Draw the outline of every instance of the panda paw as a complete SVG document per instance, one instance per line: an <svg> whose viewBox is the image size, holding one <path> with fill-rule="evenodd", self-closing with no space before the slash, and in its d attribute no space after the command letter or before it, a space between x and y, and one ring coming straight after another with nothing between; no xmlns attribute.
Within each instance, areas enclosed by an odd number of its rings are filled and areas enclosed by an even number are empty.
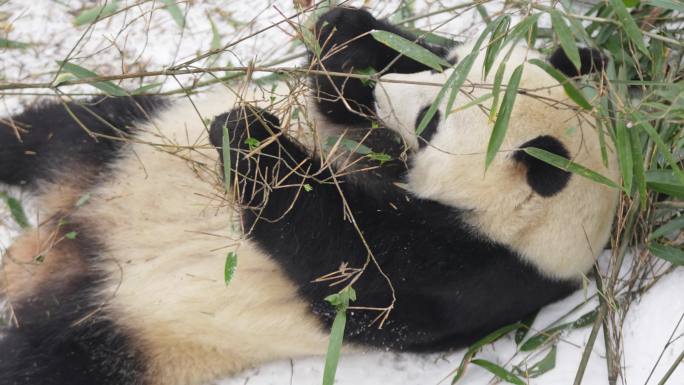
<svg viewBox="0 0 684 385"><path fill-rule="evenodd" d="M271 137L280 132L280 123L278 118L262 109L251 106L246 106L234 109L227 113L222 114L216 117L213 122L210 129L210 143L219 149L223 146L224 128L228 130L227 132L231 149L253 149L256 144Z"/></svg>
<svg viewBox="0 0 684 385"><path fill-rule="evenodd" d="M338 45L345 43L349 40L377 28L379 23L369 12L363 9L352 8L336 7L320 16L316 24L316 29L319 33L319 43L331 46Z"/></svg>

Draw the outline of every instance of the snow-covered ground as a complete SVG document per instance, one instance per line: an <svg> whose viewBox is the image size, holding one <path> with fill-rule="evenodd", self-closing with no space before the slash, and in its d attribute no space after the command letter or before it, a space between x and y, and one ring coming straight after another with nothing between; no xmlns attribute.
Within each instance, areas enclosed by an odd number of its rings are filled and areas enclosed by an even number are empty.
<svg viewBox="0 0 684 385"><path fill-rule="evenodd" d="M212 48L255 34L232 47L219 57L197 62L199 66L208 64L242 66L252 61L263 65L303 52L303 47L293 42L294 28L282 19L296 14L292 0L225 1L211 0L179 1L178 5L185 16L186 24L182 29L169 12L161 7L161 1L118 1L120 13L90 28L87 24L77 27L72 24L78 10L96 5L95 1L11 0L0 2L0 38L30 43L27 49L0 50L0 82L35 82L52 81L59 60L67 59L100 74L117 74L161 69L180 63ZM622 367L624 375L618 383L644 385L657 383L684 348L684 325L679 322L684 315L684 269L677 269L657 282L648 292L632 304L622 327L623 349ZM343 355L338 369L337 384L367 385L383 383L407 385L448 384L464 353L460 351L439 354L402 354L387 352ZM271 363L248 371L234 378L220 381L219 385L320 384L322 376L323 357ZM566 332L557 340L556 367L539 377L529 380L530 384L572 384L590 329L586 327ZM588 303L565 318L571 321L597 306L594 283L568 298L543 309L533 324L533 333L543 330L581 303ZM525 353L518 352L512 336L508 336L486 348L477 356L498 363L506 368L531 366L546 356L548 349ZM444 14L416 20L418 27L439 26L438 32L463 40L477 32L473 26L480 17L472 8L454 19ZM584 376L584 385L608 384L603 336L600 332ZM0 117L19 110L22 106L36 99L37 94L53 98L55 93L45 88L17 95L10 92L0 96ZM185 76L175 79L146 79L141 83L129 80L121 84L129 89L164 80L163 90L173 90L196 79ZM17 231L4 207L0 207L0 249L7 246ZM352 5L368 5L377 16L395 14L399 1L352 1ZM488 371L471 365L460 384L485 384L496 381ZM458 6L466 1L445 1L417 0L414 11L419 15L442 8ZM684 369L678 368L667 384L684 384ZM86 94L97 91L87 85L68 89ZM486 6L492 14L501 8L494 2ZM279 65L294 65L299 58ZM21 191L12 191L13 196L22 197Z"/></svg>

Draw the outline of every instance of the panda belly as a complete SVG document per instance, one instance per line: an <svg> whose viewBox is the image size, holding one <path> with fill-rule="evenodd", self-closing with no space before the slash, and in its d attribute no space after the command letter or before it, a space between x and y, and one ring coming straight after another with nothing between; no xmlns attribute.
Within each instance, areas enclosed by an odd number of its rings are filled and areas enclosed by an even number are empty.
<svg viewBox="0 0 684 385"><path fill-rule="evenodd" d="M304 301L299 298L296 287L284 275L274 261L248 240L243 239L238 215L225 202L221 185L209 173L190 167L187 160L147 146L141 146L120 162L109 183L100 185L78 219L90 224L99 236L105 258L97 266L107 277L100 293L108 314L139 339L143 353L148 359L151 383L168 384L192 384L278 357L319 354L325 351L326 337ZM226 255L232 250L238 257L238 267L232 280L226 285L223 274Z"/></svg>

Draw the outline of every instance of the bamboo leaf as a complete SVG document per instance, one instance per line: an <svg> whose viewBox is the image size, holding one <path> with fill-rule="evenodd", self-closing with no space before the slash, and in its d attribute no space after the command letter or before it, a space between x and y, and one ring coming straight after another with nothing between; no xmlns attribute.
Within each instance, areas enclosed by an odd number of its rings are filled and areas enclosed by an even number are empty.
<svg viewBox="0 0 684 385"><path fill-rule="evenodd" d="M23 229L30 228L30 223L26 215L22 205L20 201L4 192L0 192L0 199L4 200L6 205L10 211L10 214L14 221Z"/></svg>
<svg viewBox="0 0 684 385"><path fill-rule="evenodd" d="M357 153L363 155L367 155L373 152L370 148L358 142L351 139L346 138L337 136L332 136L327 139L326 144L326 148L332 148L339 141L340 145L348 151Z"/></svg>
<svg viewBox="0 0 684 385"><path fill-rule="evenodd" d="M633 160L630 137L627 127L622 119L617 119L616 124L616 148L618 155L618 162L620 167L624 188L627 193L631 192L633 177Z"/></svg>
<svg viewBox="0 0 684 385"><path fill-rule="evenodd" d="M684 226L684 216L680 216L673 219L661 226L650 234L648 238L650 240L652 240L660 237L669 235L681 230Z"/></svg>
<svg viewBox="0 0 684 385"><path fill-rule="evenodd" d="M169 12L173 19L180 28L184 28L185 24L185 18L183 13L177 4L175 0L159 0L165 5L165 9Z"/></svg>
<svg viewBox="0 0 684 385"><path fill-rule="evenodd" d="M501 85L503 80L503 76L505 71L505 67L506 60L502 60L500 64L495 75L492 89L493 99L489 116L489 121L494 122L496 118L498 110Z"/></svg>
<svg viewBox="0 0 684 385"><path fill-rule="evenodd" d="M148 93L153 89L161 87L163 83L161 82L155 82L157 83L152 83L145 85L142 86L132 91L131 92L132 95L138 95Z"/></svg>
<svg viewBox="0 0 684 385"><path fill-rule="evenodd" d="M62 66L62 70L70 73L80 79L86 79L98 77L98 74L78 65L67 62L57 62ZM128 92L110 81L95 81L89 84L112 96L128 96Z"/></svg>
<svg viewBox="0 0 684 385"><path fill-rule="evenodd" d="M496 341L507 334L521 327L523 324L519 322L513 324L507 325L498 329L472 344L468 349L455 373L451 383L452 384L456 383L464 374L466 365L475 355L481 348Z"/></svg>
<svg viewBox="0 0 684 385"><path fill-rule="evenodd" d="M103 19L113 14L118 10L119 2L114 0L105 4L84 10L81 12L74 18L73 23L74 26L79 26L92 23L98 20Z"/></svg>
<svg viewBox="0 0 684 385"><path fill-rule="evenodd" d="M669 9L676 11L684 12L684 3L680 0L647 0L644 2L653 6Z"/></svg>
<svg viewBox="0 0 684 385"><path fill-rule="evenodd" d="M531 351L536 349L550 339L567 330L583 328L593 323L599 313L597 308L582 315L574 321L555 326L548 328L529 338L525 343L520 346L520 351Z"/></svg>
<svg viewBox="0 0 684 385"><path fill-rule="evenodd" d="M22 42L0 38L0 49L19 49L28 48L31 44Z"/></svg>
<svg viewBox="0 0 684 385"><path fill-rule="evenodd" d="M646 57L650 57L649 51L644 44L642 32L639 28L622 1L620 0L609 0L616 15L622 26L624 31L628 37L635 45Z"/></svg>
<svg viewBox="0 0 684 385"><path fill-rule="evenodd" d="M516 367L515 370L517 373L527 378L535 378L540 376L554 368L556 364L556 360L557 346L553 345L549 351L543 359L526 369L526 370Z"/></svg>
<svg viewBox="0 0 684 385"><path fill-rule="evenodd" d="M486 94L480 96L474 99L469 102L457 107L458 108L454 108L451 112L452 113L460 111L465 110L474 106L482 104L485 101L493 97L494 96L490 93L486 93Z"/></svg>
<svg viewBox="0 0 684 385"><path fill-rule="evenodd" d="M486 77L491 69L498 54L504 43L506 34L510 25L511 18L508 14L503 17L497 19L495 28L492 33L485 53L484 64L484 77Z"/></svg>
<svg viewBox="0 0 684 385"><path fill-rule="evenodd" d="M667 194L678 199L684 199L684 185L674 174L672 170L649 170L646 174L646 179L648 187L656 191Z"/></svg>
<svg viewBox="0 0 684 385"><path fill-rule="evenodd" d="M416 43L388 31L375 30L370 32L373 38L379 42L393 49L403 55L427 66L437 71L442 71L443 67L448 67L451 65L446 60L436 55L427 49L422 47Z"/></svg>
<svg viewBox="0 0 684 385"><path fill-rule="evenodd" d="M642 208L647 208L647 198L648 196L646 184L644 166L644 162L642 146L637 130L632 129L630 132L631 136L630 140L632 148L634 178L639 194L640 203Z"/></svg>
<svg viewBox="0 0 684 385"><path fill-rule="evenodd" d="M517 91L524 66L524 64L520 64L513 72L507 86L492 132L488 145L485 162L485 168L486 170L493 160L501 145L505 136L515 100L517 95Z"/></svg>
<svg viewBox="0 0 684 385"><path fill-rule="evenodd" d="M480 359L475 359L470 362L487 370L493 374L500 379L512 384L519 385L526 385L524 381L514 374L502 367L492 362L486 360Z"/></svg>
<svg viewBox="0 0 684 385"><path fill-rule="evenodd" d="M553 29L560 43L562 49L578 71L581 67L581 61L578 48L574 39L574 35L566 24L561 13L555 9L551 9L549 13L551 17Z"/></svg>
<svg viewBox="0 0 684 385"><path fill-rule="evenodd" d="M323 378L323 385L333 385L340 355L346 322L346 312L350 301L356 300L356 294L353 288L347 287L341 291L325 298L325 300L332 304L336 309L336 315L331 328L330 337L326 357Z"/></svg>
<svg viewBox="0 0 684 385"><path fill-rule="evenodd" d="M227 255L224 268L224 281L227 286L232 280L236 270L238 259L237 254L231 251Z"/></svg>
<svg viewBox="0 0 684 385"><path fill-rule="evenodd" d="M667 261L673 264L673 265L680 266L684 265L684 250L670 246L665 245L658 243L650 243L648 248L651 253L657 257Z"/></svg>
<svg viewBox="0 0 684 385"><path fill-rule="evenodd" d="M474 45L470 53L458 63L445 83L438 93L435 99L416 128L416 134L420 135L431 120L436 112L448 90L451 90L446 109L446 116L452 110L456 95L470 72L473 64L479 53L479 49L493 27L495 23L490 23L485 28Z"/></svg>
<svg viewBox="0 0 684 385"><path fill-rule="evenodd" d="M522 149L524 151L529 155L541 160L563 170L568 171L613 188L622 190L620 186L613 181L606 177L579 164L575 163L564 157L558 155L538 148L531 147L527 147Z"/></svg>
<svg viewBox="0 0 684 385"><path fill-rule="evenodd" d="M677 161L673 156L669 148L655 129L646 119L640 119L635 115L633 115L633 120L638 121L637 126L645 131L648 135L653 141L659 151L667 161L679 178L682 183L684 183L684 173L681 168L681 167Z"/></svg>
<svg viewBox="0 0 684 385"><path fill-rule="evenodd" d="M536 13L527 17L511 29L504 43L504 46L510 43L510 42L514 42L526 35L535 27L538 20L541 15L540 13Z"/></svg>
<svg viewBox="0 0 684 385"><path fill-rule="evenodd" d="M573 82L563 74L549 64L539 59L530 59L529 62L541 68L560 83L568 97L581 107L587 110L591 110L592 106L580 91L575 87Z"/></svg>
<svg viewBox="0 0 684 385"><path fill-rule="evenodd" d="M516 331L514 340L517 345L521 343L530 330L533 323L537 316L538 312L537 312L527 319L522 321L520 327Z"/></svg>

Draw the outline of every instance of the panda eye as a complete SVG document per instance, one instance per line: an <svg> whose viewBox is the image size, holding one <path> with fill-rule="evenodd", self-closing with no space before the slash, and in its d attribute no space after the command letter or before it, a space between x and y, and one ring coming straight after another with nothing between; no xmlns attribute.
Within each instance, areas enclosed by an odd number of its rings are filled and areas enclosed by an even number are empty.
<svg viewBox="0 0 684 385"><path fill-rule="evenodd" d="M439 110L437 110L423 130L420 135L421 140L419 140L419 147L423 147L429 143L433 135L436 133L441 117ZM417 130L421 122L428 111L431 105L430 103L422 108L418 114L415 124L415 130Z"/></svg>

